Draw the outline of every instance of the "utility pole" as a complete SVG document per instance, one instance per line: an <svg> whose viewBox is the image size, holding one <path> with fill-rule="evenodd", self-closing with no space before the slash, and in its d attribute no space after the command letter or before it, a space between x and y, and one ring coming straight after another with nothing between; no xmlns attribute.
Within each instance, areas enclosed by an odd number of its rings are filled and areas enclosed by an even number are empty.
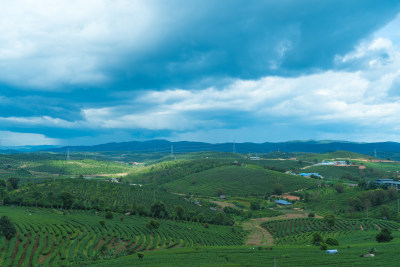
<svg viewBox="0 0 400 267"><path fill-rule="evenodd" d="M233 153L236 153L235 140L233 143Z"/></svg>
<svg viewBox="0 0 400 267"><path fill-rule="evenodd" d="M174 158L173 147L173 145L171 145L171 157Z"/></svg>
<svg viewBox="0 0 400 267"><path fill-rule="evenodd" d="M68 162L70 159L70 152L68 147L66 159Z"/></svg>
<svg viewBox="0 0 400 267"><path fill-rule="evenodd" d="M374 153L375 158L377 158L377 153L375 148Z"/></svg>

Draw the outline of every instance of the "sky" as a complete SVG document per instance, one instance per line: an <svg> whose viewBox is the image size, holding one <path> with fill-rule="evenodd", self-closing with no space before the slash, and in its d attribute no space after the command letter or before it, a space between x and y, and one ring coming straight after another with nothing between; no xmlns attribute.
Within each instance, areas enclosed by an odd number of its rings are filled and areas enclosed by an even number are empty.
<svg viewBox="0 0 400 267"><path fill-rule="evenodd" d="M361 142L400 141L400 1L284 0L277 1L211 0L194 1L182 0L34 0L2 0L0 11L0 142L1 147L31 145L87 145L138 140L165 139L172 141L234 142L274 142L294 140L343 140Z"/></svg>

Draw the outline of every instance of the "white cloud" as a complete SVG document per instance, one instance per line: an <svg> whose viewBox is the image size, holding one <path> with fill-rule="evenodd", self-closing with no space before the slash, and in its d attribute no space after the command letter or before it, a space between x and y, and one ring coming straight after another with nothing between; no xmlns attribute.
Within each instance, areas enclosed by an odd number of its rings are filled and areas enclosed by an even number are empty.
<svg viewBox="0 0 400 267"><path fill-rule="evenodd" d="M60 143L61 142L57 139L49 138L41 134L31 133L25 133L6 131L0 131L0 135L1 145L3 149L6 147L10 146L14 146L37 145L56 145Z"/></svg>
<svg viewBox="0 0 400 267"><path fill-rule="evenodd" d="M19 125L32 126L45 126L52 127L69 128L79 126L76 122L70 122L59 118L55 118L48 116L43 116L41 117L0 117L0 122L4 124L6 124L6 123L15 125L15 124Z"/></svg>
<svg viewBox="0 0 400 267"><path fill-rule="evenodd" d="M139 52L149 48L149 42L154 42L161 29L153 30L155 23L160 23L157 16L157 9L148 1L138 1L118 0L114 1L102 0L69 1L65 0L54 1L48 0L31 1L27 0L5 0L1 2L0 17L0 80L17 85L49 89L53 89L61 84L94 84L106 81L110 78L100 70L118 59L119 55L129 49L132 52Z"/></svg>

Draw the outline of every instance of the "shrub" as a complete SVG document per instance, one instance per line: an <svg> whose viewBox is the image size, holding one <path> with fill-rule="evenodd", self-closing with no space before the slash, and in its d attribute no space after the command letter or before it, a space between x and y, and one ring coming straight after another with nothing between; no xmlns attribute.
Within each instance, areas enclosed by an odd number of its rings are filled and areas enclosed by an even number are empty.
<svg viewBox="0 0 400 267"><path fill-rule="evenodd" d="M113 218L113 214L109 211L107 211L105 217L107 219L112 219Z"/></svg>
<svg viewBox="0 0 400 267"><path fill-rule="evenodd" d="M332 246L339 246L339 243L336 239L332 238L327 238L325 241L326 244Z"/></svg>
<svg viewBox="0 0 400 267"><path fill-rule="evenodd" d="M100 220L99 222L102 227L106 226L105 225L105 221L104 220Z"/></svg>
<svg viewBox="0 0 400 267"><path fill-rule="evenodd" d="M337 192L339 193L343 193L345 189L346 188L342 185L344 184L338 183L334 186L334 187Z"/></svg>
<svg viewBox="0 0 400 267"><path fill-rule="evenodd" d="M7 216L3 216L0 220L0 229L1 235L6 237L9 241L14 235L15 237L16 231L15 227L13 224Z"/></svg>
<svg viewBox="0 0 400 267"><path fill-rule="evenodd" d="M258 210L260 209L260 205L258 201L252 201L250 207L251 210Z"/></svg>
<svg viewBox="0 0 400 267"><path fill-rule="evenodd" d="M146 223L146 227L151 230L154 229L158 229L160 225L161 224L157 221L155 220L151 220Z"/></svg>
<svg viewBox="0 0 400 267"><path fill-rule="evenodd" d="M326 244L322 242L320 245L320 249L323 250L327 250L328 247L327 244Z"/></svg>
<svg viewBox="0 0 400 267"><path fill-rule="evenodd" d="M314 233L313 236L312 243L317 246L323 241L323 240L320 234L318 233Z"/></svg>
<svg viewBox="0 0 400 267"><path fill-rule="evenodd" d="M277 182L274 186L274 193L277 195L281 195L283 192L283 185L278 183Z"/></svg>
<svg viewBox="0 0 400 267"><path fill-rule="evenodd" d="M310 218L314 218L315 216L315 214L311 212L311 213L308 214L309 219Z"/></svg>
<svg viewBox="0 0 400 267"><path fill-rule="evenodd" d="M388 242L392 240L393 238L392 234L391 236L391 231L387 228L383 228L376 236L376 241L380 243L383 242Z"/></svg>

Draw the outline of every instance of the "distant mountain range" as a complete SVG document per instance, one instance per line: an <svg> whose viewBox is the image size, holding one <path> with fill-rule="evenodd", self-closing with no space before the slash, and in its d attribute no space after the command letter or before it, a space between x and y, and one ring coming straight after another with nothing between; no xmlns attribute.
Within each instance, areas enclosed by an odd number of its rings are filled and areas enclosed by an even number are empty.
<svg viewBox="0 0 400 267"><path fill-rule="evenodd" d="M42 151L65 152L69 149L72 152L80 152L121 151L125 151L145 153L157 152L174 153L208 151L232 152L243 153L267 153L275 151L288 152L312 152L321 153L342 150L372 155L376 151L380 153L385 152L400 152L400 143L392 142L364 143L359 143L343 141L293 141L274 143L270 142L262 143L253 143L249 142L243 143L225 143L213 144L201 142L192 142L186 141L176 142L172 142L165 140L151 140L147 141L136 141L116 143L111 143L89 146L80 146L54 147L42 149Z"/></svg>

